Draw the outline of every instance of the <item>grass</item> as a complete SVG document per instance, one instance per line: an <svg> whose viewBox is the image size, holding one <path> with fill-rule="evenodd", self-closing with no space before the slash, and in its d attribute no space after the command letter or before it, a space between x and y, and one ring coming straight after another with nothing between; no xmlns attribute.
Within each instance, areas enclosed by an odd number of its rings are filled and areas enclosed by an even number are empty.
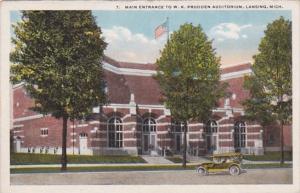
<svg viewBox="0 0 300 193"><path fill-rule="evenodd" d="M242 168L245 169L259 169L274 168L292 168L292 164L286 164L286 163L281 166L279 163L269 163L265 164L242 164Z"/></svg>
<svg viewBox="0 0 300 193"><path fill-rule="evenodd" d="M173 162L174 163L182 163L183 159L180 157L175 156L171 157L166 157L166 159ZM187 162L188 164L188 161Z"/></svg>
<svg viewBox="0 0 300 193"><path fill-rule="evenodd" d="M146 165L140 166L142 165L136 166L96 166L76 167L68 167L67 171L65 172L94 172L115 171L149 171L170 170L195 170L197 165L193 164L194 165L188 165L185 169L180 165ZM23 173L59 173L61 172L59 167L46 167L44 168L16 168L10 169L10 170L12 174ZM293 164L284 164L282 167L281 165L276 163L271 163L273 164L243 164L242 167L244 169L253 169L274 168L291 168Z"/></svg>
<svg viewBox="0 0 300 193"><path fill-rule="evenodd" d="M138 165L140 166L97 166L77 167L69 167L67 168L67 172L92 172L113 171L150 171L157 170L155 171L162 170L191 170L195 169L196 165L188 165L185 169L180 165L148 165L142 166ZM44 168L16 168L10 169L11 173L44 173L61 172L59 167L46 167Z"/></svg>
<svg viewBox="0 0 300 193"><path fill-rule="evenodd" d="M68 163L88 164L97 163L145 163L145 160L138 156L99 156L79 155L68 155ZM16 153L12 153L10 158L11 164L12 165L21 165L40 164L60 164L61 155L41 154Z"/></svg>
<svg viewBox="0 0 300 193"><path fill-rule="evenodd" d="M280 161L281 153L279 152L265 152L264 155L243 155L244 159L252 161ZM292 152L284 152L284 159L287 161L292 161Z"/></svg>

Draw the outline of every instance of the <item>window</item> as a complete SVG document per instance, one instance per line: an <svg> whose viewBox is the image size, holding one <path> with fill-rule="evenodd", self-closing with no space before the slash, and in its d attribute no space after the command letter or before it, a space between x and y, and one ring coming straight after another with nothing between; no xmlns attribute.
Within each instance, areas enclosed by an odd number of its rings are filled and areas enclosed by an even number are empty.
<svg viewBox="0 0 300 193"><path fill-rule="evenodd" d="M120 118L113 117L115 118L111 118L108 123L108 143L109 147L113 147L118 148L123 147L123 139L122 122Z"/></svg>
<svg viewBox="0 0 300 193"><path fill-rule="evenodd" d="M171 123L171 132L184 132L184 124L182 122L174 121Z"/></svg>
<svg viewBox="0 0 300 193"><path fill-rule="evenodd" d="M41 131L41 136L48 136L48 128L42 128L40 129Z"/></svg>
<svg viewBox="0 0 300 193"><path fill-rule="evenodd" d="M144 120L143 123L143 132L156 132L156 123L154 119L152 118L148 118Z"/></svg>
<svg viewBox="0 0 300 193"><path fill-rule="evenodd" d="M216 122L217 121L211 120L210 119L207 123L205 128L204 129L205 132L208 133L217 133L218 131L218 126Z"/></svg>
<svg viewBox="0 0 300 193"><path fill-rule="evenodd" d="M104 93L107 94L108 94L108 86L107 81L104 81Z"/></svg>
<svg viewBox="0 0 300 193"><path fill-rule="evenodd" d="M226 98L224 102L224 107L226 107L230 106L230 99L228 98Z"/></svg>
<svg viewBox="0 0 300 193"><path fill-rule="evenodd" d="M246 127L244 122L240 121L239 121L235 123L234 128L234 147L238 149L239 148L245 147L246 143Z"/></svg>

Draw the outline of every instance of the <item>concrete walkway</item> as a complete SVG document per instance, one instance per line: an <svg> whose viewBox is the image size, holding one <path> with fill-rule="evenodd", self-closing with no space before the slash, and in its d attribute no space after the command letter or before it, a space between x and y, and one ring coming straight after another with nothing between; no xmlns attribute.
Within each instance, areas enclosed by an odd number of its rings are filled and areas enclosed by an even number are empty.
<svg viewBox="0 0 300 193"><path fill-rule="evenodd" d="M162 171L128 171L124 172L120 171L106 172L89 172L81 173L83 172L69 173L43 173L11 174L10 179L11 185L190 185L225 184L273 184L277 186L279 184L293 184L293 173L292 168L281 168L279 169L250 169L238 176L232 176L226 173L215 174L211 174L207 176L201 176L194 170L184 170ZM232 188L225 187L223 192L232 192L233 189L236 190L236 187ZM168 189L170 188L160 189L164 187L159 187L160 192L173 192ZM247 192L247 189L239 189L235 192ZM113 192L121 192L121 186L119 191L117 189ZM80 192L88 192L85 188ZM267 189L270 187L264 186L263 187ZM290 192L284 190L280 192ZM155 192L155 190L151 190L150 192ZM105 193L110 191L101 191ZM194 191L185 191L188 192L196 192ZM201 186L198 190L202 190ZM69 192L72 192L71 188ZM183 187L175 186L181 188Z"/></svg>
<svg viewBox="0 0 300 193"><path fill-rule="evenodd" d="M154 156L142 155L144 156L140 156L149 164L173 164L173 162L164 158L165 157L158 156Z"/></svg>
<svg viewBox="0 0 300 193"><path fill-rule="evenodd" d="M274 164L278 163L279 165L280 161L252 161L243 159L242 163L245 164L267 164L276 163ZM288 164L292 164L294 162L290 161L284 161L284 163Z"/></svg>

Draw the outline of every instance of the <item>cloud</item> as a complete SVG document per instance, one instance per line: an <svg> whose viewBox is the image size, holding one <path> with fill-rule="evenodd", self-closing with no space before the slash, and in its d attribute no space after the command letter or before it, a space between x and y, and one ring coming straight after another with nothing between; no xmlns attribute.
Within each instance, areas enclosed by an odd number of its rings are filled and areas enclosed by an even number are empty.
<svg viewBox="0 0 300 193"><path fill-rule="evenodd" d="M215 26L210 29L209 33L212 38L217 40L217 41L221 42L228 39L237 40L241 37L243 38L247 38L247 35L245 34L241 35L242 30L252 27L252 24L243 25L239 26L238 24L232 23L222 23L220 24Z"/></svg>
<svg viewBox="0 0 300 193"><path fill-rule="evenodd" d="M122 61L132 62L149 63L155 62L159 56L159 52L163 47L166 41L164 37L157 39L152 39L147 37L143 34L137 33L132 33L129 29L122 26L114 26L110 29L102 29L105 40L108 44L105 54L117 60Z"/></svg>
<svg viewBox="0 0 300 193"><path fill-rule="evenodd" d="M242 38L247 39L248 37L245 33L244 35L243 33Z"/></svg>

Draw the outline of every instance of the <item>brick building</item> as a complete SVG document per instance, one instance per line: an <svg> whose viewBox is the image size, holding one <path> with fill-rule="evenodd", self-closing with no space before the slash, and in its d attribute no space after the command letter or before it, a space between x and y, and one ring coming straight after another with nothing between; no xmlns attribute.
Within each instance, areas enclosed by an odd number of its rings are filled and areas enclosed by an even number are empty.
<svg viewBox="0 0 300 193"><path fill-rule="evenodd" d="M93 109L94 114L87 120L68 122L67 154L111 154L115 155L130 154L134 155L141 154L161 155L164 151L178 154L182 152L183 140L182 124L173 121L169 110L164 107L160 100L161 95L159 86L153 76L156 72L156 64L142 64L121 62L105 57L103 64L107 85L106 90L109 98L110 104L101 108L97 107ZM240 102L248 97L248 92L243 89L244 75L251 73L251 65L247 63L222 69L221 80L229 83L229 90L232 94L230 98L220 100L218 108L214 109L212 118L204 123L192 122L188 123L188 132L187 136L188 146L188 153L194 156L220 152L237 151L249 154L263 154L265 148L276 151L279 147L278 127L262 128L259 124L247 122L242 119L244 112ZM29 97L21 84L13 86L12 92L13 98L13 125L12 132L15 151L33 153L61 153L61 138L62 121L30 111L28 108L33 105L33 100ZM291 139L291 128L285 128L288 135L286 141L290 143Z"/></svg>

